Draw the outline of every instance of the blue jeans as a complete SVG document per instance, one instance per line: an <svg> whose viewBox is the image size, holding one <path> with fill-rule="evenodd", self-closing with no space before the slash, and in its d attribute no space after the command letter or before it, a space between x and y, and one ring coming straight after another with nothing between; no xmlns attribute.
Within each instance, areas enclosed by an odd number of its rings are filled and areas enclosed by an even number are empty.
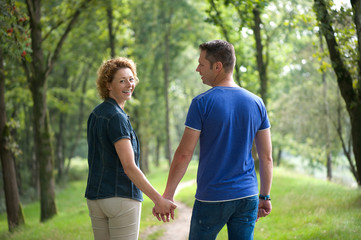
<svg viewBox="0 0 361 240"><path fill-rule="evenodd" d="M189 238L191 240L207 240L216 239L218 234L225 224L227 224L228 234L228 240L253 240L253 233L257 217L258 209L258 203L259 201L258 196L253 196L247 198L223 202L203 202L196 200L194 204L191 222Z"/></svg>

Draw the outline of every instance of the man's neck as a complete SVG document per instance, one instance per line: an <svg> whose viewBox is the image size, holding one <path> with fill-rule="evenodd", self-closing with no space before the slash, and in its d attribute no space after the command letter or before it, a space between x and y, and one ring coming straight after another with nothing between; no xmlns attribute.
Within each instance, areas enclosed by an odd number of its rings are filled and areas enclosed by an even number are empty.
<svg viewBox="0 0 361 240"><path fill-rule="evenodd" d="M214 82L212 86L213 87L219 86L230 87L238 87L238 85L234 82L233 78L232 73L228 73L230 74L224 74L223 76L221 75L217 76L217 77Z"/></svg>

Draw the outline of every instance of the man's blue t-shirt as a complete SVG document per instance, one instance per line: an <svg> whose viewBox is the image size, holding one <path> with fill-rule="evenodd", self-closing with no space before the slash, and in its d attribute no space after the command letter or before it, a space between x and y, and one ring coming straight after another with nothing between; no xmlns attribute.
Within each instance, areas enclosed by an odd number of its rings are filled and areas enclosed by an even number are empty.
<svg viewBox="0 0 361 240"><path fill-rule="evenodd" d="M197 178L197 186L196 199L203 201L224 201L242 198L258 194L258 183L251 151L254 138L258 131L270 128L270 124L265 106L261 98L242 88L238 87L213 87L213 88L199 95L193 99L189 109L185 125L190 128L200 131L200 151L199 164Z"/></svg>

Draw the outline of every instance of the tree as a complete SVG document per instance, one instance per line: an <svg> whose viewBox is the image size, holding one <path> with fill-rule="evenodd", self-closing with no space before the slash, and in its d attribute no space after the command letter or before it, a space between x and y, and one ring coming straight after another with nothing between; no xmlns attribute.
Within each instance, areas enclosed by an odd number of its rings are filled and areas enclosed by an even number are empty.
<svg viewBox="0 0 361 240"><path fill-rule="evenodd" d="M199 80L192 78L179 78L183 74L188 73L192 75L196 66L192 64L198 57L198 46L202 40L209 39L206 34L200 33L198 29L207 29L202 20L200 13L195 6L198 2L184 0L180 1L163 0L151 1L131 1L133 11L131 28L134 33L134 42L131 46L134 58L137 63L138 74L140 82L135 91L133 104L135 111L133 121L141 143L141 166L143 171L147 173L147 159L153 152L155 161L162 157L164 152L169 163L172 159L172 152L170 146L181 137L175 131L175 126L183 126L183 119L179 117L180 113L174 111L175 106L180 104L178 100L174 95L174 89L182 89L185 93ZM180 57L183 52L195 54L183 64L184 56ZM182 103L180 107L189 106L190 100ZM197 87L191 90L195 91L202 89ZM192 84L185 86L185 81ZM184 113L187 109L181 109ZM187 86L187 90L182 88Z"/></svg>
<svg viewBox="0 0 361 240"><path fill-rule="evenodd" d="M257 68L259 73L260 85L260 94L266 106L267 102L267 98L268 79L267 74L268 58L264 59L264 54L267 58L268 56L268 51L266 55L264 53L264 47L262 42L261 31L262 24L261 15L262 8L260 4L261 3L256 3L252 11L253 15L254 24L253 25L253 29L256 45L256 52Z"/></svg>
<svg viewBox="0 0 361 240"><path fill-rule="evenodd" d="M21 225L25 224L24 216L22 210L20 200L15 167L15 163L10 143L11 134L9 125L7 123L7 119L5 97L5 66L4 68L5 55L10 61L10 58L16 59L20 59L20 52L26 53L21 44L24 43L25 30L21 24L27 18L21 17L13 2L9 1L8 3L0 2L0 10L2 15L1 20L1 29L6 29L6 34L2 34L0 38L1 47L0 48L0 155L3 179L8 225L9 231L14 231L15 228Z"/></svg>
<svg viewBox="0 0 361 240"><path fill-rule="evenodd" d="M336 39L334 29L332 25L332 19L327 9L326 0L314 0L314 7L322 34L325 38L328 48L334 71L337 77L338 86L345 103L351 122L351 130L353 150L357 169L357 172L354 176L359 186L361 186L361 123L361 47L361 0L351 0L351 2L353 13L353 20L355 25L356 31L355 37L357 40L356 52L357 72L353 75L341 54L339 44Z"/></svg>
<svg viewBox="0 0 361 240"><path fill-rule="evenodd" d="M324 108L325 121L324 128L325 133L326 137L325 152L326 150L326 158L327 178L330 182L332 178L332 158L331 149L330 144L331 146L330 139L330 132L329 119L330 115L329 106L327 98L327 86L326 75L325 71L323 67L323 61L321 64L321 69L323 88ZM323 42L321 33L319 33L320 43L320 49L322 56L324 52Z"/></svg>
<svg viewBox="0 0 361 240"><path fill-rule="evenodd" d="M15 163L10 148L8 139L10 134L9 128L6 124L5 97L5 78L3 60L3 53L0 47L0 117L0 155L3 173L4 188L6 200L6 204L8 224L9 230L12 231L18 226L24 224L25 222L20 201L19 193L17 184L15 167Z"/></svg>
<svg viewBox="0 0 361 240"><path fill-rule="evenodd" d="M170 132L170 120L169 93L170 77L169 79L171 62L170 55L171 47L170 45L172 29L173 24L172 21L174 13L173 7L171 3L167 1L163 2L161 1L160 3L165 6L165 14L163 14L162 23L164 27L165 31L163 32L164 36L163 43L164 48L163 65L164 92L165 106L165 111L166 133L166 156L170 166L172 159L172 150Z"/></svg>
<svg viewBox="0 0 361 240"><path fill-rule="evenodd" d="M220 28L221 32L225 39L227 41L234 44L235 45L233 38L231 40L231 36L230 32L232 32L230 24L225 21L222 15L222 10L220 10L218 5L216 1L214 0L208 0L210 7L207 11L209 17L209 21L211 22ZM236 60L235 67L235 80L240 87L241 85L240 68L240 61ZM242 29L243 24L244 24L242 20L239 29ZM228 5L229 2L226 1L225 5ZM236 45L235 48L237 47Z"/></svg>
<svg viewBox="0 0 361 240"><path fill-rule="evenodd" d="M74 26L80 14L91 0L84 0L78 7L72 15L63 33L58 41L54 50L45 59L43 45L43 30L41 21L42 7L40 0L27 0L26 3L28 11L31 31L32 60L31 64L24 63L25 72L29 83L33 101L33 122L34 134L35 152L36 158L39 164L40 190L41 216L41 221L45 221L53 216L57 213L55 201L53 166L53 150L51 142L51 132L49 126L49 118L47 110L47 101L46 97L47 89L47 79L52 70L67 36Z"/></svg>
<svg viewBox="0 0 361 240"><path fill-rule="evenodd" d="M114 58L115 56L115 34L113 24L113 11L112 2L113 1L109 0L107 1L106 2L106 9L108 25L109 42L110 50L110 54L111 58Z"/></svg>

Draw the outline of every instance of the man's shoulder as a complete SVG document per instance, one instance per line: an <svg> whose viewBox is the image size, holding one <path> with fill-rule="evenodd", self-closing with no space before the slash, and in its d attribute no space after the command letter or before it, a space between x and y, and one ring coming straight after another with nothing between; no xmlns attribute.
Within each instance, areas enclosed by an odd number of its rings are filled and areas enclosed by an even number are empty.
<svg viewBox="0 0 361 240"><path fill-rule="evenodd" d="M214 87L200 94L193 98L193 100L200 100L207 97L212 96L216 91L217 93L217 88L214 88Z"/></svg>

